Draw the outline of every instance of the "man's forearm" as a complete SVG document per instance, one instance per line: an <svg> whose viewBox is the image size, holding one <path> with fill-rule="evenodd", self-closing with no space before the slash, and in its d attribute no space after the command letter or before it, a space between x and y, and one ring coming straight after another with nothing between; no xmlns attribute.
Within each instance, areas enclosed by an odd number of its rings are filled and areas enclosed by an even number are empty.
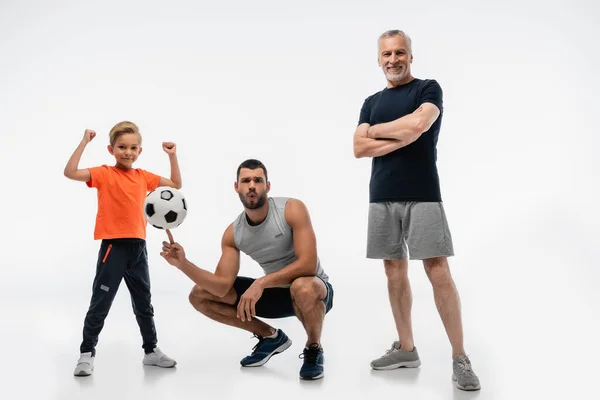
<svg viewBox="0 0 600 400"><path fill-rule="evenodd" d="M358 144L354 147L356 148L355 155L357 158L368 157L377 157L385 155L398 149L404 147L410 143L406 141L402 140L381 140L366 138L360 138Z"/></svg>
<svg viewBox="0 0 600 400"><path fill-rule="evenodd" d="M200 268L188 260L186 259L184 263L178 268L195 283L203 289L212 294L219 297L224 297L231 288L231 284L224 278L218 276L210 272Z"/></svg>
<svg viewBox="0 0 600 400"><path fill-rule="evenodd" d="M382 144L377 147L370 152L370 157L378 157L386 155L394 151L406 146L411 143L407 141L403 140L379 140L376 142L382 142Z"/></svg>
<svg viewBox="0 0 600 400"><path fill-rule="evenodd" d="M419 117L417 113L413 113L392 121L370 126L367 133L367 138L382 139L387 139L406 140L410 141L411 138L420 133L421 118Z"/></svg>

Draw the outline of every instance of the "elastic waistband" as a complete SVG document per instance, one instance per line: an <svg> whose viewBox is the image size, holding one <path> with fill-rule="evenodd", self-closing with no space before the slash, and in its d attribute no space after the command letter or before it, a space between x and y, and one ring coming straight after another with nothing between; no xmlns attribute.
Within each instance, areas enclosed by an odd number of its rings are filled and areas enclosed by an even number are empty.
<svg viewBox="0 0 600 400"><path fill-rule="evenodd" d="M114 239L102 239L102 244L144 244L147 242L143 239L137 238L116 238Z"/></svg>

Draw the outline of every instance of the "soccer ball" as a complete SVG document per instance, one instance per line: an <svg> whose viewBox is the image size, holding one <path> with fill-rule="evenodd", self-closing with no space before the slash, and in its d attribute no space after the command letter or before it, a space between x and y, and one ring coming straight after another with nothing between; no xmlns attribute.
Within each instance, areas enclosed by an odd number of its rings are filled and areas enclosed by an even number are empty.
<svg viewBox="0 0 600 400"><path fill-rule="evenodd" d="M144 214L148 222L157 229L173 229L180 225L186 217L187 213L187 207L185 199L181 192L176 189L169 187L158 187L147 195L144 204Z"/></svg>

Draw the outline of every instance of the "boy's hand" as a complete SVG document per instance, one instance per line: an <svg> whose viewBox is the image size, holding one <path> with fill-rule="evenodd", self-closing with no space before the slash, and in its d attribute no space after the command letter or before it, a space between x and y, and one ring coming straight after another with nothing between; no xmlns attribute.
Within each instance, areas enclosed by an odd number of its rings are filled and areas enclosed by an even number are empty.
<svg viewBox="0 0 600 400"><path fill-rule="evenodd" d="M169 155L173 155L176 154L176 144L172 142L163 142L162 145L163 150Z"/></svg>
<svg viewBox="0 0 600 400"><path fill-rule="evenodd" d="M86 129L84 133L83 142L86 144L90 142L95 138L96 134L96 132L95 131L90 129Z"/></svg>

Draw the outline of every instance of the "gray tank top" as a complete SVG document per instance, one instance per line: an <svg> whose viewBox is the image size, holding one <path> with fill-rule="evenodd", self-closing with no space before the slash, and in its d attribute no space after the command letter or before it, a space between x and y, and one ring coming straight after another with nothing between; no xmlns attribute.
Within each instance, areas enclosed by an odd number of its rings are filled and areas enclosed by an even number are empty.
<svg viewBox="0 0 600 400"><path fill-rule="evenodd" d="M246 254L260 265L266 275L282 269L297 259L294 251L292 230L285 220L285 206L289 198L279 197L269 197L269 210L266 219L259 225L253 226L248 223L245 212L241 213L233 223L233 232L235 244L238 249ZM318 257L315 269L316 275L328 282L328 277L321 265Z"/></svg>

